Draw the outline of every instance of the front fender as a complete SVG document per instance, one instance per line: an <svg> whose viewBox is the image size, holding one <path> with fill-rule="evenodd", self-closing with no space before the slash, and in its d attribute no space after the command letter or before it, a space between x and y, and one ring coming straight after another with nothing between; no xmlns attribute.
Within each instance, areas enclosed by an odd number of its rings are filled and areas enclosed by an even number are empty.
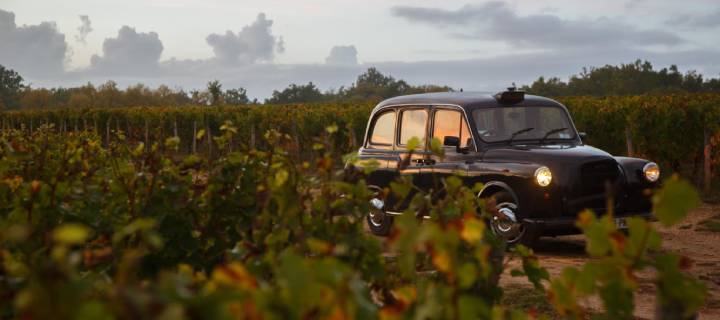
<svg viewBox="0 0 720 320"><path fill-rule="evenodd" d="M658 183L652 183L647 181L644 177L643 172L643 168L646 164L651 162L651 161L644 159L628 157L614 157L616 161L620 164L625 176L626 182L629 186L633 186L645 188L652 187Z"/></svg>

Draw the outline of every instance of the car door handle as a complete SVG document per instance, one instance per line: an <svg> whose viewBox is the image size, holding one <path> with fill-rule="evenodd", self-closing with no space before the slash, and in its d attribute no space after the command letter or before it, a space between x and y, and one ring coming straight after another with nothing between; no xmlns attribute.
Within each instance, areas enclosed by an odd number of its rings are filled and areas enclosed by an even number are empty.
<svg viewBox="0 0 720 320"><path fill-rule="evenodd" d="M417 164L420 165L431 165L436 163L437 162L433 159L413 159L412 161Z"/></svg>

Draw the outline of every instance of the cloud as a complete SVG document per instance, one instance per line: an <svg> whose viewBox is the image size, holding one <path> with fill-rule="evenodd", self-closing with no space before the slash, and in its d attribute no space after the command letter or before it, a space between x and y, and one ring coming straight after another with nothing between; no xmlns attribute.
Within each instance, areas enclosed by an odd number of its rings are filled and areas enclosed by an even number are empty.
<svg viewBox="0 0 720 320"><path fill-rule="evenodd" d="M666 21L666 24L670 26L681 26L695 28L713 28L720 27L720 9L714 11L707 14L695 15L691 15L687 14L679 15L672 19Z"/></svg>
<svg viewBox="0 0 720 320"><path fill-rule="evenodd" d="M79 15L79 17L81 21L81 26L77 28L79 34L75 36L76 41L80 42L84 44L86 43L86 38L89 33L93 31L93 29L91 26L91 22L88 15Z"/></svg>
<svg viewBox="0 0 720 320"><path fill-rule="evenodd" d="M267 19L265 13L260 13L252 24L244 27L237 34L229 30L222 34L211 34L206 37L206 41L213 49L215 60L225 65L248 64L263 61L272 61L276 52L284 52L284 42L273 35L271 29L273 21Z"/></svg>
<svg viewBox="0 0 720 320"><path fill-rule="evenodd" d="M54 22L43 22L37 25L25 25L18 27L15 22L15 13L7 11L0 10L0 63L19 72L24 75L35 76L55 76L61 74L68 52L68 47L63 34L58 32Z"/></svg>
<svg viewBox="0 0 720 320"><path fill-rule="evenodd" d="M621 47L636 47L660 45L673 46L685 41L676 35L665 31L653 29L640 29L622 22L606 18L589 19L581 21L564 19L550 13L533 14L520 16L504 2L489 2L482 5L466 5L456 10L451 10L410 6L396 6L391 9L392 15L413 22L449 29L455 37L498 41L517 46L552 49L560 47L565 48L608 46Z"/></svg>
<svg viewBox="0 0 720 320"><path fill-rule="evenodd" d="M331 65L358 65L358 60L357 58L358 52L354 45L349 45L347 46L334 46L331 50L329 55L326 59L326 64Z"/></svg>
<svg viewBox="0 0 720 320"><path fill-rule="evenodd" d="M158 68L159 64L159 60L163 50L163 45L156 32L139 33L135 29L128 26L123 26L118 32L117 37L105 39L103 43L103 52L102 56L96 55L92 55L90 68L93 72L111 75L141 75L155 72Z"/></svg>

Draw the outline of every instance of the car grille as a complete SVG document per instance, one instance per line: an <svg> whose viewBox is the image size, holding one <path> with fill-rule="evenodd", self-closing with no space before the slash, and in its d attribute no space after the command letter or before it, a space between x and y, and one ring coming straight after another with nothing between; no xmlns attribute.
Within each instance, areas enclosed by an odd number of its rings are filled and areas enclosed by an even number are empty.
<svg viewBox="0 0 720 320"><path fill-rule="evenodd" d="M589 162L581 165L579 175L570 192L571 196L568 202L569 214L576 214L584 209L591 209L599 213L605 212L607 204L607 194L608 188L616 189L620 181L621 173L616 161L608 159L604 160Z"/></svg>

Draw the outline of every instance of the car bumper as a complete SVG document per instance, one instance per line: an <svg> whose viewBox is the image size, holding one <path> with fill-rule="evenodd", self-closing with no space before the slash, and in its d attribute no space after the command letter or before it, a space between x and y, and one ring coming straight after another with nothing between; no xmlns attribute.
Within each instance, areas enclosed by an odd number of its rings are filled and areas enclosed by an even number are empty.
<svg viewBox="0 0 720 320"><path fill-rule="evenodd" d="M541 218L523 219L526 227L530 228L539 236L565 235L580 234L583 232L575 225L577 218L575 217L555 217L553 218ZM623 229L627 228L627 225L625 221L626 218L634 217L638 217L650 220L654 220L654 216L648 212L646 213L637 213L617 215L615 217L618 228Z"/></svg>

